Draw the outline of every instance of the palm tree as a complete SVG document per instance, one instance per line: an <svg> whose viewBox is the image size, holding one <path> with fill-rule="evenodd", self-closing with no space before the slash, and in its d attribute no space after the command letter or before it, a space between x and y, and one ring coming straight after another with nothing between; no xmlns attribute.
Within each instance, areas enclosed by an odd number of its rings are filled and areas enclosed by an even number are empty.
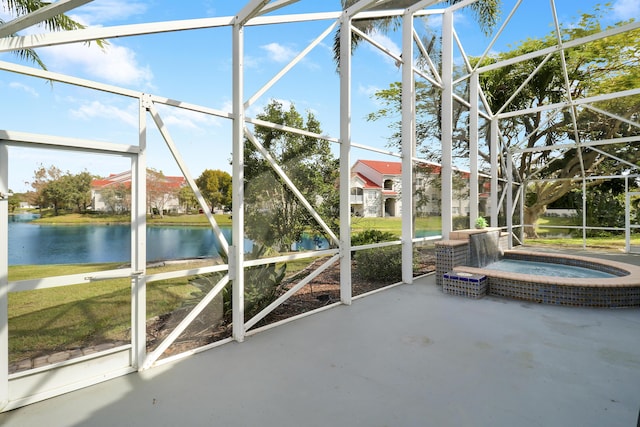
<svg viewBox="0 0 640 427"><path fill-rule="evenodd" d="M468 6L474 13L482 31L486 34L490 33L497 23L500 11L500 6L501 0L480 0ZM376 31L386 32L398 29L402 21L400 17L388 17L386 18L355 20L352 25L367 34ZM368 10L372 11L379 10L405 9L416 3L417 0L384 0L377 3ZM333 50L335 63L339 65L340 51L340 29L335 33ZM360 0L341 0L343 11ZM360 36L353 34L351 50L352 53L361 40ZM443 0L445 4L454 5L462 0Z"/></svg>
<svg viewBox="0 0 640 427"><path fill-rule="evenodd" d="M26 15L50 4L51 3L39 0L0 0L0 4L3 9L14 15L19 16ZM64 14L60 14L42 22L45 28L50 31L65 31L85 28L83 25L73 20ZM41 60L36 52L31 49L16 50L15 53L19 58L35 63L46 70L46 66ZM5 23L1 18L0 25ZM10 36L17 36L17 34L13 34Z"/></svg>

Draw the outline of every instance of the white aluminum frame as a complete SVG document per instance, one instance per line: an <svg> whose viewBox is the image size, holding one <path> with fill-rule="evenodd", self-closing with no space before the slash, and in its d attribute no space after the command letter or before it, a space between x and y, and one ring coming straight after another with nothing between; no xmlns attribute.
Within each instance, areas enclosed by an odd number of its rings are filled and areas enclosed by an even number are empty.
<svg viewBox="0 0 640 427"><path fill-rule="evenodd" d="M61 12L67 12L90 0L60 0L34 13L0 26L0 52L122 37L212 28L230 28L232 51L232 111L228 112L123 88L1 61L0 70L51 80L135 99L139 101L139 137L136 145L80 140L4 130L0 131L0 224L7 224L8 161L7 143L36 147L117 153L132 158L132 265L130 269L106 272L90 277L51 278L9 283L7 277L7 233L0 234L0 410L6 410L131 371L150 368L234 340L241 343L260 320L316 276L336 262L340 263L340 302L346 305L352 304L351 269L351 251L402 244L402 282L412 283L413 243L448 237L452 229L453 169L452 145L454 100L466 106L470 112L471 219L478 215L478 183L479 117L490 123L491 179L491 226L497 226L500 208L506 203L508 232L525 225L512 223L511 217L518 207L523 218L525 184L536 176L512 178L513 157L527 153L576 147L572 144L543 147L505 149L500 141L500 119L543 111L571 110L576 134L576 108L587 108L640 127L637 123L602 110L589 104L607 99L640 94L640 88L584 98L512 112L503 112L510 102L540 68L542 63L498 111L492 112L479 86L479 79L483 72L541 56L544 62L559 53L564 66L564 50L612 35L640 28L640 22L634 22L584 38L562 42L553 0L551 6L558 39L557 46L490 65L472 67L454 28L454 13L478 0L464 0L450 7L435 9L436 0L422 0L403 10L384 10L379 0L361 0L342 11L288 15L273 13L299 1L295 0L247 0L235 16L147 23L12 37L7 36ZM109 375L85 378L76 385L63 385L56 392L37 390L30 395L9 396L7 302L9 292L63 285L69 281L88 281L116 276L132 277L132 347L103 353L95 358L77 360L59 367L73 370L83 363L114 367ZM356 247L351 247L350 185L351 147L402 158L402 188L413 188L413 165L421 160L416 156L415 77L423 78L442 91L442 237L414 239L412 191L402 192L402 241ZM228 257L228 264L152 275L146 275L145 194L147 112L193 191ZM244 138L253 143L337 245L336 249L257 260L246 260L242 245L244 234ZM319 135L247 117L246 110L336 29L340 25L340 125L338 137ZM209 210L157 109L156 103L232 120L232 138L233 246L229 247ZM352 32L393 58L402 66L402 153L396 153L352 141L351 129L352 85L351 46ZM340 144L340 234L336 236L288 178L282 169L254 137L247 124L271 127ZM326 20L327 28L254 94L245 99L244 63L245 31L253 26ZM146 285L155 281L213 272L222 273L223 277L169 336L151 353L146 352ZM252 319L244 321L244 268L269 263L327 255L332 257L309 276ZM233 338L161 360L162 354L197 315L229 282L233 285ZM402 17L402 56L397 56L351 25L354 20L388 16ZM442 70L437 70L414 28L414 18L426 15L442 15ZM457 45L469 74L453 81L454 51ZM500 35L524 0L518 1L481 56L487 56ZM606 141L578 142L578 148L617 143L638 143L640 138L619 138ZM469 100L454 94L454 85L467 79L470 87ZM427 62L427 71L414 65L414 52L420 52ZM123 368L118 364L130 349L130 366ZM499 175L499 170L509 171L507 179ZM501 195L497 190L500 182L504 187ZM583 188L587 179L583 168ZM564 80L569 85L565 66Z"/></svg>

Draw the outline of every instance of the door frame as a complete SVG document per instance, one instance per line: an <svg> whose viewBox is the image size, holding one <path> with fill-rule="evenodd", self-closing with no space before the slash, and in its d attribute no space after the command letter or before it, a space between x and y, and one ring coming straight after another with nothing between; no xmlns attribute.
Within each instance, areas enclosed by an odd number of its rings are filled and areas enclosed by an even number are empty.
<svg viewBox="0 0 640 427"><path fill-rule="evenodd" d="M640 197L640 192L634 191L630 192L626 190L625 197L625 253L640 253L640 247L636 248L635 251L631 244L631 231L636 229L640 229L640 224L631 224L631 217L630 213L631 203L631 197Z"/></svg>
<svg viewBox="0 0 640 427"><path fill-rule="evenodd" d="M145 150L137 146L58 137L0 130L0 227L8 226L8 185L9 147L19 147L91 153L129 158L131 162L131 256L129 268L114 270L12 282L8 282L8 231L0 232L0 412L13 409L136 371L143 362L145 347L146 288L145 284L146 260L146 218L145 214L146 182ZM92 282L113 278L131 278L131 341L127 344L45 366L16 373L9 375L8 296L10 292L40 289ZM145 133L141 132L141 142Z"/></svg>

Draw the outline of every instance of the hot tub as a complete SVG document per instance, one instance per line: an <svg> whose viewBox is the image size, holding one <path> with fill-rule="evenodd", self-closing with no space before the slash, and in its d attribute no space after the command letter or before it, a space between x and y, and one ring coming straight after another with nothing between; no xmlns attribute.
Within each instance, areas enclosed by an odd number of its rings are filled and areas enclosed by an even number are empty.
<svg viewBox="0 0 640 427"><path fill-rule="evenodd" d="M455 266L455 271L486 276L488 281L488 294L498 296L548 304L587 307L640 307L640 267L624 263L580 256L514 250L504 251L503 259L539 262L559 266L578 267L605 273L610 277L563 277L498 270L489 268L481 268L465 266Z"/></svg>

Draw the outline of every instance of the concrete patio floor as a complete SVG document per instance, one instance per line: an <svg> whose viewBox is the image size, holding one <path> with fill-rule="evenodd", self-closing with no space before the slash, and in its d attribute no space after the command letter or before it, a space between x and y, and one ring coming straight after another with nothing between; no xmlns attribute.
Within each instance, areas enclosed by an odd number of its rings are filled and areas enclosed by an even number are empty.
<svg viewBox="0 0 640 427"><path fill-rule="evenodd" d="M435 284L435 276L425 276L412 285L401 285L354 301L351 307L341 306L248 337L245 342L228 344L173 363L137 374L132 374L0 415L0 426L8 426L471 426L636 426L640 409L640 309L589 309L539 305L491 297L473 300L443 294Z"/></svg>

